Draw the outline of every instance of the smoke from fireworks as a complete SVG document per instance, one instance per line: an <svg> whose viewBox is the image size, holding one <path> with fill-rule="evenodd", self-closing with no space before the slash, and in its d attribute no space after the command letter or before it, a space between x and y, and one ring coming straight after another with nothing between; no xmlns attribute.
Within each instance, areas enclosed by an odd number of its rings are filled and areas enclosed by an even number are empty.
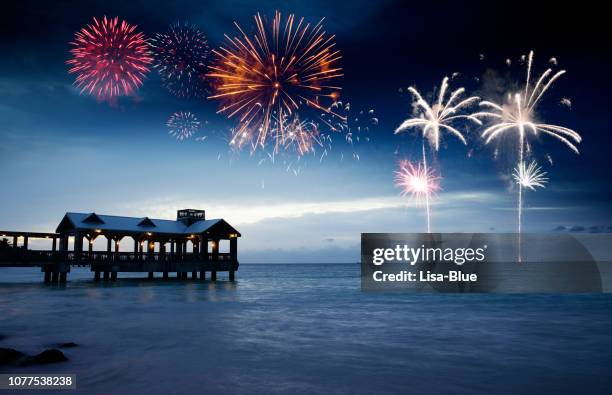
<svg viewBox="0 0 612 395"><path fill-rule="evenodd" d="M514 168L513 176L516 183L525 188L528 188L535 191L537 187L538 188L544 188L548 180L549 179L545 177L547 173L542 171L541 167L533 160L528 166L523 162L519 163L515 169Z"/></svg>
<svg viewBox="0 0 612 395"><path fill-rule="evenodd" d="M435 174L432 169L428 169L423 163L414 164L406 160L401 160L398 169L395 173L395 185L401 189L402 196L410 196L418 202L425 201L426 208L427 232L431 233L430 220L430 206L429 208L430 199L440 188L439 182L441 178Z"/></svg>
<svg viewBox="0 0 612 395"><path fill-rule="evenodd" d="M573 151L579 153L575 144L581 143L582 138L578 133L568 128L550 124L538 123L535 117L535 109L543 96L558 78L565 74L565 69L555 73L549 68L540 75L533 86L531 78L533 58L534 54L532 50L526 59L527 65L525 84L518 92L508 94L506 104L499 104L489 101L484 101L479 104L488 110L473 115L493 119L494 123L483 131L482 136L487 144L493 140L507 133L514 133L518 138L518 167L523 166L526 144L526 138L530 135L537 136L541 133L554 137L563 143ZM518 201L518 232L520 236L522 225L522 193L523 185L519 182Z"/></svg>
<svg viewBox="0 0 612 395"><path fill-rule="evenodd" d="M240 35L232 37L226 34L226 44L213 52L217 59L207 75L212 79L215 93L208 98L220 100L222 104L218 112L236 120L238 124L234 131L235 143L241 148L248 143L252 150L265 147L267 140L272 138L275 152L282 148L287 126L294 124L293 117L309 118L299 113L308 108L328 114L334 114L329 105L338 98L340 88L333 82L343 74L338 62L341 58L339 51L335 49L334 36L327 36L321 20L315 26L291 14L283 21L278 10L269 25L258 13L254 18L257 32L251 37L235 22Z"/></svg>
<svg viewBox="0 0 612 395"><path fill-rule="evenodd" d="M93 24L89 24L75 34L74 40L70 43L73 47L70 51L73 57L66 62L70 66L69 73L76 74L75 84L81 91L95 96L100 100L111 100L116 97L131 95L140 87L152 61L150 50L143 33L136 30L137 25L131 25L122 19L120 23L118 17L110 19L105 16L101 19L93 18Z"/></svg>
<svg viewBox="0 0 612 395"><path fill-rule="evenodd" d="M189 139L191 137L200 129L201 123L192 112L176 112L169 118L166 124L169 130L169 135L176 137L177 140L181 141Z"/></svg>
<svg viewBox="0 0 612 395"><path fill-rule="evenodd" d="M154 49L153 54L155 62L154 66L158 71L166 88L177 97L203 97L206 93L205 75L207 71L206 63L209 52L207 40L204 34L194 25L177 23L170 26L165 32L156 34L151 41L151 45Z"/></svg>

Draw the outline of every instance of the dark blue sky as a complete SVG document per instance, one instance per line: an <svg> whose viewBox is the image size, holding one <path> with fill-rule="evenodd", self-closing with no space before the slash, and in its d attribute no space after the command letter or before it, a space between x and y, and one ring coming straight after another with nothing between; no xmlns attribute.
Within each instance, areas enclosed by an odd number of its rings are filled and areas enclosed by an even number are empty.
<svg viewBox="0 0 612 395"><path fill-rule="evenodd" d="M222 1L132 2L107 0L91 2L18 2L1 15L0 104L0 155L2 195L0 229L52 230L65 210L170 217L176 208L207 208L209 217L223 216L243 232L241 258L245 261L316 261L357 260L360 232L417 231L423 230L423 210L400 198L392 182L397 158L416 156L421 142L413 133L394 137L393 130L411 113L410 98L404 91L413 84L423 92L431 92L445 74L462 73L453 83L477 94L489 94L484 76L494 70L508 85L523 74L517 63L511 69L504 66L505 58L516 60L531 49L535 50L535 70L544 71L550 57L557 57L560 68L569 70L544 100L537 116L547 122L571 127L583 135L579 157L554 140L543 138L532 146L551 180L547 189L527 194L526 230L549 231L559 226L612 226L609 147L612 142L605 109L611 86L608 74L611 58L605 14L585 1L570 9L556 3L535 5L515 3L471 2L316 1L302 2ZM353 111L374 109L380 125L369 132L370 143L358 146L359 161L351 159L348 147L342 162L338 151L322 163L312 159L296 177L279 164L259 163L247 154L230 158L221 140L177 142L167 135L165 121L174 111L191 111L207 122L206 133L227 133L232 123L215 113L217 103L209 100L181 100L168 95L155 72L150 73L136 98L125 98L112 106L81 95L71 86L74 77L67 74L68 44L74 33L94 16L117 16L137 25L149 36L180 20L195 23L207 34L212 48L221 44L225 32L234 33L233 20L248 28L256 11L269 16L277 9L316 21L325 16L326 31L334 34L343 58L342 100L351 103ZM476 129L471 129L467 148L451 137L445 138L437 163L443 177L442 190L434 206L433 229L443 231L513 231L515 224L514 213L515 195L507 178L512 163L504 158L494 162L491 147L483 147ZM571 110L558 104L563 96L572 100ZM553 157L553 165L543 160L547 153Z"/></svg>

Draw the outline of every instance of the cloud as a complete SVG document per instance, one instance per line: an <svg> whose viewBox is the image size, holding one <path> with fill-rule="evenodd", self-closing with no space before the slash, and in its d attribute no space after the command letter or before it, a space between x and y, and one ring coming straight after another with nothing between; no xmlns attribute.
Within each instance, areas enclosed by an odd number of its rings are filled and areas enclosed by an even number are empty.
<svg viewBox="0 0 612 395"><path fill-rule="evenodd" d="M355 213L402 208L414 203L401 196L380 196L373 197L324 201L296 201L292 202L260 201L246 205L233 202L206 202L190 199L168 198L143 204L139 202L137 206L130 205L121 210L129 212L133 215L138 215L162 218L174 218L177 210L183 208L206 208L208 218L223 218L236 225L253 224L272 219L293 219L316 215ZM456 192L446 194L433 204L443 209L461 207L466 204L478 204L493 201L496 195L483 192Z"/></svg>
<svg viewBox="0 0 612 395"><path fill-rule="evenodd" d="M565 210L578 209L582 207L572 206L532 206L530 207L523 207L522 210L525 211L544 211ZM516 211L516 207L496 207L495 210L510 211Z"/></svg>
<svg viewBox="0 0 612 395"><path fill-rule="evenodd" d="M559 225L553 229L553 231L562 232L583 233L581 232L590 233L603 233L612 231L612 226L596 225L585 227L587 226L577 225L569 226Z"/></svg>

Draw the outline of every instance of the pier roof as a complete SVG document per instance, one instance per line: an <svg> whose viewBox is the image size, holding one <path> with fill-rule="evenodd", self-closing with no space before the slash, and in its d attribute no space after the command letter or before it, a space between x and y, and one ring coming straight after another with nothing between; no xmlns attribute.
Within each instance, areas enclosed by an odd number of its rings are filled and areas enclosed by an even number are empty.
<svg viewBox="0 0 612 395"><path fill-rule="evenodd" d="M240 233L234 228L222 219L200 219L190 224L180 220L155 219L147 217L132 217L108 215L103 215L95 213L82 213L68 212L64 217L58 226L56 232L61 233L68 230L89 231L107 231L129 233L142 233L149 232L158 234L179 235L184 235L208 233L214 233L235 234L239 237Z"/></svg>

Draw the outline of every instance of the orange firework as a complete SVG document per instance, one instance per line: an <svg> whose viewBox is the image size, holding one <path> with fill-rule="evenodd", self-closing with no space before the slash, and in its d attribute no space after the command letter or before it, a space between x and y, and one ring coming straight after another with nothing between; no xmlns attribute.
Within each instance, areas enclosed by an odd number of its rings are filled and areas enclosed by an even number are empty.
<svg viewBox="0 0 612 395"><path fill-rule="evenodd" d="M341 115L334 113L331 106L339 96L340 87L334 85L334 80L343 75L339 62L341 58L340 52L335 49L334 36L327 36L323 28L323 19L313 26L302 18L298 21L292 13L283 20L277 10L270 26L266 24L259 13L254 17L256 28L255 34L251 37L235 22L240 35L232 37L225 35L227 44L212 52L217 56L209 75L215 92L209 98L222 100L219 112L238 122L233 137L240 136L240 147L247 143L254 149L265 146L268 139L274 140L274 151L281 149L286 141L287 125L292 125L294 117L305 108L315 109L318 114L325 113L343 119Z"/></svg>

